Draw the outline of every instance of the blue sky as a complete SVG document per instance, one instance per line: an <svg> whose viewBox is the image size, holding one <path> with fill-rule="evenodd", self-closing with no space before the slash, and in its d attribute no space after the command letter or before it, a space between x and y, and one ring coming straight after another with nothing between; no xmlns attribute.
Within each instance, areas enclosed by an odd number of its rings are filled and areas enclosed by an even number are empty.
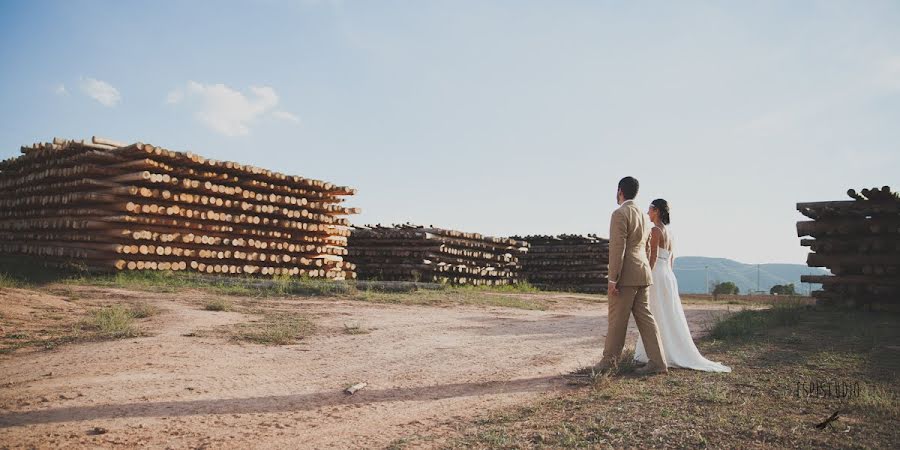
<svg viewBox="0 0 900 450"><path fill-rule="evenodd" d="M364 208L356 223L416 222L498 235L594 232L606 236L618 178L630 174L642 180L641 203L663 196L671 202L677 254L735 258L743 262L805 262L795 231L796 201L842 199L847 188L900 183L900 1L629 2L509 1L302 1L212 2L4 1L0 2L0 159L16 155L21 144L61 137L82 138L97 135L124 141L141 141L354 186L360 190L349 204Z"/></svg>

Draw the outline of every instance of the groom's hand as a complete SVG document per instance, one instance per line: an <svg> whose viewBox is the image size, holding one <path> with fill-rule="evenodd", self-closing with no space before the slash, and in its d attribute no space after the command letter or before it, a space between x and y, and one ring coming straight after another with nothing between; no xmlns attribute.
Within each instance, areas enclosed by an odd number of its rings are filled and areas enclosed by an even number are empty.
<svg viewBox="0 0 900 450"><path fill-rule="evenodd" d="M608 295L617 295L620 293L619 292L616 286L616 282L614 282L610 281L609 283L608 281Z"/></svg>

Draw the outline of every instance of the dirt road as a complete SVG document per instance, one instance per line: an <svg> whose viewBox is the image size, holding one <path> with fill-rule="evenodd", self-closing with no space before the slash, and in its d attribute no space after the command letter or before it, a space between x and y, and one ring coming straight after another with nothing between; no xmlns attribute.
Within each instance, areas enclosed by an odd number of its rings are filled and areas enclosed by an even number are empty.
<svg viewBox="0 0 900 450"><path fill-rule="evenodd" d="M230 341L203 331L255 319L251 314L205 311L197 305L205 293L159 294L84 287L78 295L103 303L138 299L161 308L161 313L145 321L147 336L110 341L71 344L52 349L0 356L0 447L92 447L149 446L153 448L339 448L382 447L402 437L420 434L436 436L452 432L455 426L490 410L527 401L551 390L567 388L560 375L599 360L605 328L606 304L588 303L556 294L551 308L545 311L465 306L442 307L390 305L322 298L267 299L261 303L308 314L318 326L315 334L296 345L270 346ZM69 300L31 291L5 289L4 303L16 307L11 298L36 297L17 303L32 304L43 302L64 309ZM713 305L686 306L694 331L699 332L717 309ZM368 382L367 388L349 397L342 390L356 382ZM350 334L349 327L363 334Z"/></svg>

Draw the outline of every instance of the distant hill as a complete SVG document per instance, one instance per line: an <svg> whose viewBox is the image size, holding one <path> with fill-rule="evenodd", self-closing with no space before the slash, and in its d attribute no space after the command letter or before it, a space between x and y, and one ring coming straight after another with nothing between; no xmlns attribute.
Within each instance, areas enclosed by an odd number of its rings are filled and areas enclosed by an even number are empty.
<svg viewBox="0 0 900 450"><path fill-rule="evenodd" d="M741 294L757 290L757 264L746 264L723 258L714 258L690 256L676 257L674 269L681 293L706 293L706 267L708 266L710 283L729 281L734 282L740 289ZM777 284L784 284L793 283L799 293L805 294L810 290L818 290L821 285L808 285L800 282L800 276L807 274L822 275L830 273L822 268L813 268L798 264L759 264L759 289L767 293L771 287Z"/></svg>

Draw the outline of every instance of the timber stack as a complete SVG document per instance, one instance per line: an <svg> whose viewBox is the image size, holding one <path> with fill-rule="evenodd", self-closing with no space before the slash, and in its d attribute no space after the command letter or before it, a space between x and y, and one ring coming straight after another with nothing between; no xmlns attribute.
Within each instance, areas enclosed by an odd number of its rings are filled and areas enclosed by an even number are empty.
<svg viewBox="0 0 900 450"><path fill-rule="evenodd" d="M592 235L574 235L565 234L556 236L531 235L519 238L529 243L529 251L523 261L523 274L529 283L542 289L594 293L605 293L607 289L609 252L608 240Z"/></svg>
<svg viewBox="0 0 900 450"><path fill-rule="evenodd" d="M514 239L484 236L480 234L407 224L385 227L378 225L352 228L348 246L349 251L348 260L356 265L359 279L389 281L409 281L432 282L460 285L507 285L520 283L520 259L527 251L528 244Z"/></svg>
<svg viewBox="0 0 900 450"><path fill-rule="evenodd" d="M801 281L822 284L824 289L811 292L821 303L842 306L852 306L873 309L900 310L900 195L885 186L881 188L863 189L858 193L851 188L846 194L853 200L806 203L797 203L797 210L812 220L797 222L798 237L812 237L801 240L801 245L810 247L812 251L808 256L807 262L810 267L826 267L832 272L831 276L801 275Z"/></svg>
<svg viewBox="0 0 900 450"><path fill-rule="evenodd" d="M344 260L349 224L344 215L357 213L358 209L341 206L346 197L355 193L355 189L233 162L209 159L189 152L177 152L142 143L127 145L95 137L89 141L57 140L21 147L22 155L0 162L0 255L34 256L51 265L67 266L73 263L91 270L166 270L224 274L303 276L338 279L355 278L354 266Z"/></svg>

